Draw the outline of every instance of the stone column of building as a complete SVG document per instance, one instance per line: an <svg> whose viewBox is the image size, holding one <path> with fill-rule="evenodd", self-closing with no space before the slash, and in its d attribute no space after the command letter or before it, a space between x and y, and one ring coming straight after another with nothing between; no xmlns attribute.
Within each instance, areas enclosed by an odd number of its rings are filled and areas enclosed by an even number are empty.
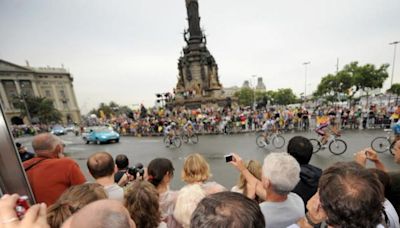
<svg viewBox="0 0 400 228"><path fill-rule="evenodd" d="M54 104L56 108L57 109L62 110L64 109L60 103L59 98L55 84L51 84L52 90L53 90L54 98Z"/></svg>
<svg viewBox="0 0 400 228"><path fill-rule="evenodd" d="M10 109L10 107L8 99L6 94L5 91L3 84L2 80L1 82L0 80L0 93L1 99L3 102L3 108L6 110Z"/></svg>
<svg viewBox="0 0 400 228"><path fill-rule="evenodd" d="M35 80L31 80L31 84L34 92L34 96L36 97L40 97L41 96L37 87L37 83L36 85L37 82Z"/></svg>
<svg viewBox="0 0 400 228"><path fill-rule="evenodd" d="M70 103L71 105L69 106L72 112L71 114L72 114L71 116L74 122L79 123L80 121L80 114L76 97L74 91L73 93L72 83L68 83L67 85L66 83L67 93L68 93L67 95L70 99Z"/></svg>
<svg viewBox="0 0 400 228"><path fill-rule="evenodd" d="M17 93L20 97L21 93L21 88L19 82L19 80L14 80L15 85L16 87Z"/></svg>

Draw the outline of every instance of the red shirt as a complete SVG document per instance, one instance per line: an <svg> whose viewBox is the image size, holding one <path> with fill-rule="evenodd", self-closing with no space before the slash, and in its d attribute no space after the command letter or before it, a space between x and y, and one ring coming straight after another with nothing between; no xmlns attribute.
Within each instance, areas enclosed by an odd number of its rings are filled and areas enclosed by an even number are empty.
<svg viewBox="0 0 400 228"><path fill-rule="evenodd" d="M27 171L27 174L30 185L35 196L36 202L39 203L44 202L49 206L55 203L55 202L64 191L73 185L78 185L87 182L77 163L69 158L48 158L35 165ZM25 169L38 161L43 159L43 157L36 157L22 163Z"/></svg>

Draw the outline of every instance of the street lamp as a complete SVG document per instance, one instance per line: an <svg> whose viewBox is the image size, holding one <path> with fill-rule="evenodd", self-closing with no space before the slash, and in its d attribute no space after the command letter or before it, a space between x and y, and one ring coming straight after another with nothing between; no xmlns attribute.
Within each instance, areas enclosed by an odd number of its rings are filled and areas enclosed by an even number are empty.
<svg viewBox="0 0 400 228"><path fill-rule="evenodd" d="M166 103L170 101L171 99L171 93L167 92L165 93L160 93L156 94L156 96L158 99L157 98L157 103L161 103L161 106L164 107Z"/></svg>
<svg viewBox="0 0 400 228"><path fill-rule="evenodd" d="M392 87L394 75L395 66L396 52L396 48L398 43L400 43L400 41L395 41L391 43L388 44L390 45L394 45L394 53L393 58L392 71L391 82L390 87ZM390 107L390 104L391 96L389 95L388 107L389 105Z"/></svg>
<svg viewBox="0 0 400 228"><path fill-rule="evenodd" d="M307 91L307 65L311 63L309 60L308 62L304 62L303 64L305 67L305 81L304 96L304 101L306 101Z"/></svg>
<svg viewBox="0 0 400 228"><path fill-rule="evenodd" d="M400 41L395 41L391 43L388 44L390 45L394 45L394 50L393 61L392 70L391 85L391 87L393 83L394 71L395 67L396 51L397 44L400 43Z"/></svg>

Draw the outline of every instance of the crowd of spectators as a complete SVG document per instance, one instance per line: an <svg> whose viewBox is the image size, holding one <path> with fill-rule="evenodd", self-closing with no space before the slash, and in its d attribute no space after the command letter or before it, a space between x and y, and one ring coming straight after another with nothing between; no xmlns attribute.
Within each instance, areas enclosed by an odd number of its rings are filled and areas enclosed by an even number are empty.
<svg viewBox="0 0 400 228"><path fill-rule="evenodd" d="M216 108L212 107L193 109L178 108L168 109L159 108L145 109L134 111L129 116L125 114L98 117L94 115L89 116L79 127L83 132L84 126L101 125L109 125L122 135L145 136L153 136L162 135L165 126L172 122L177 123L178 127L182 127L189 120L194 124L195 132L199 134L225 134L255 131L259 131L267 119L274 117L277 121L278 127L283 130L307 131L314 128L318 125L318 116L325 115L335 116L338 127L344 129L359 129L382 128L389 128L391 124L399 119L400 113L400 107L380 107L373 105L367 109L359 107L353 107L351 108L338 106L330 107L329 106L309 108L299 107L275 106L254 110L250 107L240 107L236 109L225 107ZM52 126L43 124L37 124L33 125L11 125L11 131L14 137L18 137L26 135L32 135L50 131Z"/></svg>
<svg viewBox="0 0 400 228"><path fill-rule="evenodd" d="M260 130L266 120L272 117L277 120L278 127L282 130L288 130L307 131L316 127L318 116L326 115L335 116L336 122L339 128L348 129L389 128L392 123L399 118L400 112L400 108L390 107L392 108L380 107L373 105L369 109L340 107L318 107L312 108L279 106L254 110L250 107L240 108L234 109L226 107L215 108L211 107L194 109L176 108L171 110L157 108L134 111L130 118L124 115L105 117L96 120L94 123L101 125L110 125L117 131L123 135L146 136L152 136L161 135L165 126L173 121L180 127L184 126L189 119L194 124L195 132L199 134L224 134L254 131Z"/></svg>
<svg viewBox="0 0 400 228"><path fill-rule="evenodd" d="M132 175L127 158L122 155L113 158L108 152L98 152L91 155L86 162L89 172L95 179L94 183L87 183L78 165L72 160L63 156L64 146L58 137L48 133L35 135L32 145L37 156L23 163L29 181L38 204L32 206L22 218L18 218L15 209L19 195L4 195L0 200L0 228L35 227L114 227L142 227L146 228L185 227L200 228L211 227L248 227L289 228L330 227L399 228L400 172L388 172L376 153L370 147L355 154L354 162L342 162L336 163L323 171L309 163L312 153L312 147L307 138L296 136L290 140L286 152L274 152L267 155L262 164L254 160L244 161L238 154L232 153L233 160L229 162L239 173L238 184L230 190L211 179L211 169L206 159L199 153L190 154L184 159L180 177L185 184L180 190L170 190L170 183L176 171L172 162L166 158L155 158L149 163L143 176L138 172ZM394 161L400 164L400 140L394 146ZM366 160L372 161L375 165L375 169L366 169ZM120 180L116 180L115 176L118 172L122 173Z"/></svg>

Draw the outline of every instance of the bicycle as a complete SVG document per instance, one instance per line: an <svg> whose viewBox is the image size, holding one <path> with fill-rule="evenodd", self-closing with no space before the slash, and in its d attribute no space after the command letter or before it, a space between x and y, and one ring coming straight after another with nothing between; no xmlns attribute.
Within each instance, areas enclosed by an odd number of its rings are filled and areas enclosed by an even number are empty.
<svg viewBox="0 0 400 228"><path fill-rule="evenodd" d="M188 133L189 132L184 132L182 135L182 139L185 143L192 142L193 144L197 144L199 140L199 139L198 135L194 132L193 131L190 137Z"/></svg>
<svg viewBox="0 0 400 228"><path fill-rule="evenodd" d="M163 143L168 147L172 145L173 145L177 148L179 148L182 144L182 142L179 136L176 136L176 135L171 138L167 137L169 136L168 135L164 136Z"/></svg>
<svg viewBox="0 0 400 228"><path fill-rule="evenodd" d="M392 130L390 129L384 129L385 132L387 132L387 136L386 137L382 136L377 137L372 140L371 143L371 148L378 153L382 153L388 150L393 155L394 155L393 148L396 141L391 139L391 134Z"/></svg>
<svg viewBox="0 0 400 228"><path fill-rule="evenodd" d="M330 152L335 155L340 155L344 153L347 149L347 145L345 141L341 139L339 139L337 138L341 136L333 133L329 138L326 144L328 147ZM322 136L317 139L309 139L309 140L313 146L313 152L314 154L321 150L322 146L322 142L321 142L323 137Z"/></svg>
<svg viewBox="0 0 400 228"><path fill-rule="evenodd" d="M263 148L271 143L272 143L273 146L278 149L282 148L285 144L285 138L278 132L270 134L269 133L266 137L265 134L266 133L259 134L256 138L256 143L258 147Z"/></svg>

